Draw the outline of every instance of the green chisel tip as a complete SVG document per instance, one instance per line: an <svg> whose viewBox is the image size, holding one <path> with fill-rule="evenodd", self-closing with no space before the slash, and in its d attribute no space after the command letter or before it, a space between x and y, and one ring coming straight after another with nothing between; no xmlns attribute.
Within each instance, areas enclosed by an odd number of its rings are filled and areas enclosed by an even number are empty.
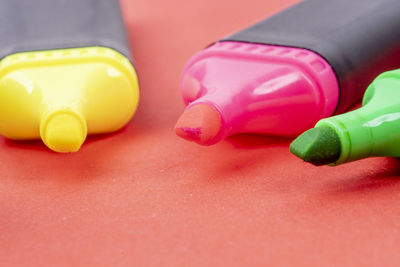
<svg viewBox="0 0 400 267"><path fill-rule="evenodd" d="M317 166L333 163L339 159L341 152L341 145L339 137L333 129L329 127L325 126L313 128L305 132L292 142L290 146L290 152L297 156L305 161Z"/></svg>

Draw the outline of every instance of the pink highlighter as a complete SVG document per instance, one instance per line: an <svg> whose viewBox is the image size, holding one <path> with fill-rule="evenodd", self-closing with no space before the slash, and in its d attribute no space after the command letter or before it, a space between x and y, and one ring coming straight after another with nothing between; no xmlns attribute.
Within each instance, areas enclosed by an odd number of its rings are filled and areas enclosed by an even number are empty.
<svg viewBox="0 0 400 267"><path fill-rule="evenodd" d="M350 2L346 0L327 1L309 0L296 5L270 18L214 44L197 54L189 61L184 69L180 85L182 96L187 107L175 126L175 130L178 136L202 145L212 145L226 137L238 133L254 133L292 137L312 127L321 119L344 111L360 100L366 87L378 74L387 70L400 67L400 35L396 29L400 28L400 0L354 0Z"/></svg>

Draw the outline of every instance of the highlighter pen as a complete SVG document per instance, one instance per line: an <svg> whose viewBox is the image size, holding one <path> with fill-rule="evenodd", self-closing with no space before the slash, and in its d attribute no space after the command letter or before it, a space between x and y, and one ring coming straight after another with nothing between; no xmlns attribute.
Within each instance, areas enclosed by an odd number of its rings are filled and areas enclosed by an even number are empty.
<svg viewBox="0 0 400 267"><path fill-rule="evenodd" d="M183 72L180 84L182 96L187 107L175 126L176 135L203 145L211 145L228 136L238 133L253 133L293 137L314 126L318 120L344 111L361 99L366 87L379 73L400 67L400 0L338 0L332 1L311 0L300 3L242 31L213 44L190 59Z"/></svg>
<svg viewBox="0 0 400 267"><path fill-rule="evenodd" d="M385 156L392 157L400 157L400 69L387 72L376 78L366 91L363 100L361 108L344 114L321 120L317 123L315 127L307 131L301 135L291 144L290 149L291 152L304 160L318 166L328 164L333 166L369 157Z"/></svg>
<svg viewBox="0 0 400 267"><path fill-rule="evenodd" d="M136 109L138 102L138 83L136 74L131 62L130 49L127 41L119 2L115 0L0 0L0 134L10 139L19 140L41 139L51 149L57 152L75 152L80 148L88 134L100 134L118 130L130 120Z"/></svg>

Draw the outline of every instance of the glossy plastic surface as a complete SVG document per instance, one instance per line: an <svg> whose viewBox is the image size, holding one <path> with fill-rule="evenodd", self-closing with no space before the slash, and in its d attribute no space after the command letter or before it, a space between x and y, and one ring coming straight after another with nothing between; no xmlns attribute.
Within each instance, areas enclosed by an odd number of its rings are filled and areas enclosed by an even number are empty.
<svg viewBox="0 0 400 267"><path fill-rule="evenodd" d="M129 60L117 52L108 48L93 47L22 53L12 55L5 58L0 62L0 133L8 138L18 140L25 140L41 138L48 147L57 152L73 152L78 150L88 134L97 134L115 131L124 126L130 119L136 110L139 96L137 76Z"/></svg>
<svg viewBox="0 0 400 267"><path fill-rule="evenodd" d="M181 92L184 100L188 107L199 104L209 104L219 111L223 124L220 134L215 138L214 143L229 135L245 132L287 136L294 136L311 127L320 119L332 115L337 104L339 91L336 77L330 66L319 56L312 52L302 49L234 42L220 42L200 52L191 59L184 70L181 81Z"/></svg>
<svg viewBox="0 0 400 267"><path fill-rule="evenodd" d="M368 87L363 100L363 107L354 111L322 120L318 122L317 126L325 125L333 128L339 136L341 143L341 155L335 165L368 157L381 156L400 157L400 107L399 103L400 95L400 70L383 73Z"/></svg>

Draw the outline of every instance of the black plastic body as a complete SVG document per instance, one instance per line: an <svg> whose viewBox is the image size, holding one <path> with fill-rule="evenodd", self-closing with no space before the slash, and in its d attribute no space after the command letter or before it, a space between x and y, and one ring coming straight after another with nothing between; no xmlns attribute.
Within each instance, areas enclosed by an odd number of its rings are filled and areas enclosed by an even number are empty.
<svg viewBox="0 0 400 267"><path fill-rule="evenodd" d="M322 56L332 67L337 76L340 88L340 98L336 112L341 113L360 100L367 87L377 75L385 71L400 67L400 0L307 0L256 24L221 41L233 41L275 45L308 49Z"/></svg>
<svg viewBox="0 0 400 267"><path fill-rule="evenodd" d="M0 0L0 59L11 54L22 52L98 46L111 48L121 53L131 59L129 46L127 41L126 34L120 7L118 0Z"/></svg>

